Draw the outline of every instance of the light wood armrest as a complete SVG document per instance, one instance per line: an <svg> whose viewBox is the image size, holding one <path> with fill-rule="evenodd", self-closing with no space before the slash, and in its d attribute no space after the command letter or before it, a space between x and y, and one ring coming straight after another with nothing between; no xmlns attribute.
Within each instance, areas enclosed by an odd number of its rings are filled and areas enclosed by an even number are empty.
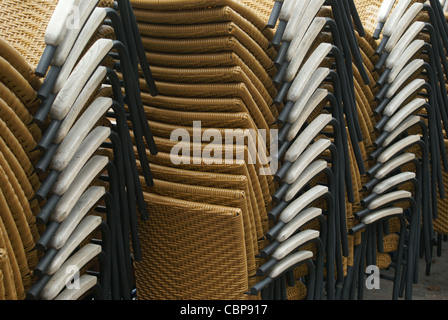
<svg viewBox="0 0 448 320"><path fill-rule="evenodd" d="M98 282L98 278L94 276L88 275L83 275L79 280L79 289L65 289L53 300L60 301L75 301L79 299L86 293L95 286Z"/></svg>
<svg viewBox="0 0 448 320"><path fill-rule="evenodd" d="M280 245L273 254L272 258L278 261L284 259L298 248L304 244L315 239L319 238L320 234L319 231L313 230L306 230L297 234L280 244Z"/></svg>
<svg viewBox="0 0 448 320"><path fill-rule="evenodd" d="M281 243L285 241L290 238L293 234L307 223L313 220L322 215L323 211L321 208L317 208L311 207L313 208L308 208L304 210L298 214L282 229L276 237L276 240Z"/></svg>
<svg viewBox="0 0 448 320"><path fill-rule="evenodd" d="M311 179L315 177L324 170L328 167L328 163L323 160L317 160L309 165L292 185L288 189L283 199L288 202L293 200L299 191L301 191L304 186L309 183Z"/></svg>
<svg viewBox="0 0 448 320"><path fill-rule="evenodd" d="M384 164L382 168L379 169L375 176L376 180L381 180L391 172L396 169L402 165L411 161L415 159L416 155L413 153L405 153L401 155L400 155Z"/></svg>
<svg viewBox="0 0 448 320"><path fill-rule="evenodd" d="M399 92L395 96L387 105L383 112L383 114L390 117L394 115L403 103L409 97L425 84L427 82L423 79L415 79Z"/></svg>
<svg viewBox="0 0 448 320"><path fill-rule="evenodd" d="M72 12L73 8L79 4L80 0L60 0L57 5L48 23L45 34L45 44L54 46L58 46L64 38L67 31L67 21L69 17Z"/></svg>
<svg viewBox="0 0 448 320"><path fill-rule="evenodd" d="M313 253L309 251L303 250L305 251L300 251L297 253L291 255L284 259L280 262L273 268L269 271L268 276L273 279L275 279L292 267L300 263L313 258Z"/></svg>
<svg viewBox="0 0 448 320"><path fill-rule="evenodd" d="M416 178L416 174L413 172L404 172L399 174L398 174L391 177L377 184L373 190L374 193L378 195L382 195L384 193L388 190L406 181L409 181Z"/></svg>
<svg viewBox="0 0 448 320"><path fill-rule="evenodd" d="M401 124L411 115L418 110L424 105L426 104L426 100L418 98L419 99L415 99L399 110L394 114L385 126L384 131L389 132L393 131L396 128Z"/></svg>

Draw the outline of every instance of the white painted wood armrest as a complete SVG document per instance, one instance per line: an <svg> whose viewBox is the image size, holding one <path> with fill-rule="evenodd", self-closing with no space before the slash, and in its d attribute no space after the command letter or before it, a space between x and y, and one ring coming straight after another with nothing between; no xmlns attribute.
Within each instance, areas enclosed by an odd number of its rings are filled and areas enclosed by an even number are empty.
<svg viewBox="0 0 448 320"><path fill-rule="evenodd" d="M76 178L72 183L70 187L60 200L53 211L50 217L52 221L55 221L60 223L65 220L68 215L71 211L80 197L91 183L105 168L109 161L109 158L104 156L94 156L83 168L80 172Z"/></svg>
<svg viewBox="0 0 448 320"><path fill-rule="evenodd" d="M51 118L57 120L63 120L68 113L82 89L92 74L97 68L106 55L113 47L113 40L109 39L98 39L81 59L73 71L56 97L51 109L50 114Z"/></svg>
<svg viewBox="0 0 448 320"><path fill-rule="evenodd" d="M313 94L322 83L329 74L330 72L329 68L318 68L311 77L305 87L302 94L295 103L288 117L287 121L292 125L299 117L301 112L305 107L305 106L310 99Z"/></svg>
<svg viewBox="0 0 448 320"><path fill-rule="evenodd" d="M403 69L402 70L393 81L386 94L386 98L391 99L401 87L418 69L422 67L424 63L424 59L416 59L411 62Z"/></svg>
<svg viewBox="0 0 448 320"><path fill-rule="evenodd" d="M370 203L369 202L368 209L371 210L375 210L387 204L389 204L393 202L393 201L400 200L408 199L412 197L412 193L408 191L401 190L399 191L391 192L378 197Z"/></svg>
<svg viewBox="0 0 448 320"><path fill-rule="evenodd" d="M306 122L310 115L315 109L328 95L328 90L320 88L316 90L308 101L306 105L304 105L302 110L298 109L299 113L299 117L292 125L287 135L288 140L292 136L296 135L301 130L303 126Z"/></svg>
<svg viewBox="0 0 448 320"><path fill-rule="evenodd" d="M66 168L62 171L57 180L53 188L52 192L58 195L63 195L67 190L74 179L85 164L99 148L105 140L109 137L111 133L111 129L108 127L98 127L91 131L91 132L83 141Z"/></svg>
<svg viewBox="0 0 448 320"><path fill-rule="evenodd" d="M285 241L291 237L298 230L306 224L322 215L323 211L321 208L310 207L304 210L298 214L282 229L276 237L276 240L281 243Z"/></svg>
<svg viewBox="0 0 448 320"><path fill-rule="evenodd" d="M391 146L389 147L379 155L376 162L383 163L383 164L388 161L394 156L401 150L421 140L420 136L418 135L410 135L400 140Z"/></svg>
<svg viewBox="0 0 448 320"><path fill-rule="evenodd" d="M284 0L283 3L282 8L280 12L279 17L280 20L289 21L293 13L293 9L297 1L298 0Z"/></svg>
<svg viewBox="0 0 448 320"><path fill-rule="evenodd" d="M70 288L72 289L67 288L62 291L54 300L59 301L75 301L79 299L86 293L95 286L98 282L98 278L94 276L88 275L83 275L79 280L79 284L78 282L79 287L77 288Z"/></svg>
<svg viewBox="0 0 448 320"><path fill-rule="evenodd" d="M307 3L300 8L302 14L301 16L297 15L291 27L285 30L285 35L288 39L293 40L291 39L297 38L297 40L301 40L306 31L324 3L324 0L312 0L310 1L304 1Z"/></svg>
<svg viewBox="0 0 448 320"><path fill-rule="evenodd" d="M425 84L427 82L423 79L415 79L399 92L395 96L387 105L383 112L384 115L390 117L394 115L403 103L409 97Z"/></svg>
<svg viewBox="0 0 448 320"><path fill-rule="evenodd" d="M332 115L328 114L321 114L311 123L310 123L289 148L285 155L285 161L291 162L295 162L298 158L309 145L316 137L333 119Z"/></svg>
<svg viewBox="0 0 448 320"><path fill-rule="evenodd" d="M412 115L403 121L402 121L400 125L395 127L396 128L392 131L386 131L390 133L389 134L388 138L385 140L382 146L387 147L402 133L418 123L421 119L420 120L420 116L414 115Z"/></svg>
<svg viewBox="0 0 448 320"><path fill-rule="evenodd" d="M54 274L60 269L62 265L70 256L74 251L92 232L98 228L102 222L102 218L98 216L90 215L83 219L70 236L66 243L58 252L46 270L46 274L50 276Z"/></svg>
<svg viewBox="0 0 448 320"><path fill-rule="evenodd" d="M392 171L396 169L402 165L411 161L415 159L416 155L413 153L405 153L401 155L400 155L384 164L382 168L379 169L375 176L376 179L381 180L386 176Z"/></svg>
<svg viewBox="0 0 448 320"><path fill-rule="evenodd" d="M301 246L306 243L315 239L319 238L320 234L318 230L305 230L295 235L281 244L272 255L272 258L279 261L285 258L294 251Z"/></svg>
<svg viewBox="0 0 448 320"><path fill-rule="evenodd" d="M395 3L395 0L384 0L382 3L377 16L376 21L378 23L385 23L388 18Z"/></svg>
<svg viewBox="0 0 448 320"><path fill-rule="evenodd" d="M297 33L297 28L300 22L303 18L305 11L310 1L311 0L296 0L296 1L293 8L293 12L286 27L285 31L283 35L283 40L286 41L291 42Z"/></svg>
<svg viewBox="0 0 448 320"><path fill-rule="evenodd" d="M93 10L96 6L98 1L96 0L83 0L77 8L76 17L78 21L72 21L67 23L78 24L80 25L73 25L68 29L64 38L58 47L52 62L52 65L57 66L62 66L65 62L79 34Z"/></svg>
<svg viewBox="0 0 448 320"><path fill-rule="evenodd" d="M53 276L42 290L39 297L43 300L53 300L74 277L75 277L74 270L81 270L87 263L93 259L100 253L102 249L100 245L91 244L87 244L66 261L57 272Z"/></svg>
<svg viewBox="0 0 448 320"><path fill-rule="evenodd" d="M77 121L65 138L61 143L56 151L51 163L51 169L61 172L65 169L73 157L73 156L78 149L81 143L90 132L94 126L104 115L110 108L112 105L113 99L106 97L99 97L93 102Z"/></svg>
<svg viewBox="0 0 448 320"><path fill-rule="evenodd" d="M60 144L65 137L68 133L78 118L80 113L94 92L105 78L107 73L107 68L100 65L93 74L77 98L72 107L64 119L53 140L54 144Z"/></svg>
<svg viewBox="0 0 448 320"><path fill-rule="evenodd" d="M53 236L49 244L49 247L58 250L62 248L66 244L67 240L80 222L100 199L103 198L106 193L106 188L97 186L92 186L81 196L65 220L62 222Z"/></svg>
<svg viewBox="0 0 448 320"><path fill-rule="evenodd" d="M378 195L382 195L384 193L388 190L404 182L409 181L416 178L416 173L412 172L404 172L399 174L398 174L391 177L377 184L373 190L374 193Z"/></svg>
<svg viewBox="0 0 448 320"><path fill-rule="evenodd" d="M390 38L385 47L385 51L390 52L392 51L394 47L408 28L417 15L423 8L423 3L414 3L405 13L402 17L399 22L395 27L390 37Z"/></svg>
<svg viewBox="0 0 448 320"><path fill-rule="evenodd" d="M403 208L399 208L393 207L394 208L383 209L368 215L363 221L364 224L369 225L370 225L384 218L395 216L403 213Z"/></svg>
<svg viewBox="0 0 448 320"><path fill-rule="evenodd" d="M399 0L396 6L386 21L383 32L384 37L385 36L390 36L393 32L393 31L397 26L401 18L410 4L412 0Z"/></svg>
<svg viewBox="0 0 448 320"><path fill-rule="evenodd" d="M405 121L408 117L421 108L426 102L426 100L424 99L417 98L412 101L402 108L396 112L388 122L385 127L384 129L387 133L392 131Z"/></svg>
<svg viewBox="0 0 448 320"><path fill-rule="evenodd" d="M48 45L58 46L64 38L68 28L67 21L72 13L74 7L79 5L80 0L59 0L59 1L48 23L45 34L45 43Z"/></svg>
<svg viewBox="0 0 448 320"><path fill-rule="evenodd" d="M296 160L288 171L283 181L288 184L292 185L309 165L313 161L323 152L330 147L331 141L327 139L320 139L309 147L307 150L302 153L300 157Z"/></svg>
<svg viewBox="0 0 448 320"><path fill-rule="evenodd" d="M410 59L422 48L426 41L418 39L412 42L406 49L402 55L397 60L397 62L392 69L388 77L387 81L391 84L405 66L409 63Z"/></svg>
<svg viewBox="0 0 448 320"><path fill-rule="evenodd" d="M69 77L74 68L82 53L85 49L88 43L98 28L102 23L106 16L106 8L96 7L91 16L80 33L62 68L54 85L53 89L53 93L58 93L62 88L65 82Z"/></svg>
<svg viewBox="0 0 448 320"><path fill-rule="evenodd" d="M309 251L303 250L305 251L300 251L297 253L291 255L284 259L269 271L268 276L273 279L275 279L292 267L300 263L313 258L313 253Z"/></svg>
<svg viewBox="0 0 448 320"><path fill-rule="evenodd" d="M301 69L298 73L291 85L291 87L287 95L287 100L294 102L299 98L312 75L320 65L325 57L328 55L332 48L332 44L328 43L321 43L305 63ZM294 75L286 75L287 79L291 79L291 76L294 77Z"/></svg>
<svg viewBox="0 0 448 320"><path fill-rule="evenodd" d="M288 202L293 200L298 193L307 184L315 177L328 167L328 163L323 160L317 160L308 166L298 178L288 189L283 199Z"/></svg>
<svg viewBox="0 0 448 320"><path fill-rule="evenodd" d="M403 36L397 43L392 50L385 63L386 68L392 69L406 49L421 31L425 27L425 22L417 21L407 30Z"/></svg>
<svg viewBox="0 0 448 320"><path fill-rule="evenodd" d="M306 192L290 204L280 215L279 219L286 224L288 223L300 212L313 202L318 199L324 195L329 191L328 187L317 185L311 189Z"/></svg>

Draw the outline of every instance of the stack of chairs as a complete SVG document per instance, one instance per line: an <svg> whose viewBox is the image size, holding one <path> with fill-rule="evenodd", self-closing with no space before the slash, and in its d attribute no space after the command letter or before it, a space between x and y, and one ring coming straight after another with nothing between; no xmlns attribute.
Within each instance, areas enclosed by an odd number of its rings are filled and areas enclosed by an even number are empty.
<svg viewBox="0 0 448 320"><path fill-rule="evenodd" d="M131 13L132 9L128 1L120 1L115 7L112 1L74 1L48 1L47 12L51 13L39 33L33 35L41 46L38 56L28 68L34 86L25 86L24 77L19 84L11 81L11 88L27 88L18 90L29 105L28 125L35 130L24 137L24 131L17 131L29 154L30 167L22 167L37 177L32 189L26 195L35 211L23 210L33 236L26 239L26 251L31 253L27 275L23 266L22 275L27 277L26 286L16 298L36 300L76 300L80 299L129 300L136 296L132 262L141 259L137 220L138 213L145 217L149 214L145 205L133 148L133 143L128 127L128 119L135 129L134 139L142 144L155 145L147 122L138 120L143 112L138 84L138 67L145 71L149 87L154 85L143 51L128 44L134 44L136 22ZM40 7L28 4L26 13L38 15ZM117 56L121 62L120 78L113 68ZM151 183L150 167L146 165L145 182ZM13 253L2 251L2 261L9 254L13 262ZM25 199L18 191L21 206ZM18 66L27 65L19 59ZM19 159L26 160L24 154ZM21 224L20 229L27 230Z"/></svg>

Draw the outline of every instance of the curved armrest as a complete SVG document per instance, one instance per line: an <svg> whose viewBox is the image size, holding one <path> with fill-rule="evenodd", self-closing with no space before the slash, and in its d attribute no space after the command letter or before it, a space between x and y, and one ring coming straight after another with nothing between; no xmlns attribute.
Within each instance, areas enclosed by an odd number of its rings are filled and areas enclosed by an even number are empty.
<svg viewBox="0 0 448 320"><path fill-rule="evenodd" d="M68 239L65 246L60 249L54 258L49 265L46 271L47 275L53 275L60 269L62 265L69 257L74 251L102 222L102 218L98 216L90 215L80 222L80 223L73 232Z"/></svg>
<svg viewBox="0 0 448 320"><path fill-rule="evenodd" d="M313 253L310 251L303 250L291 255L287 257L281 261L269 271L268 276L273 279L277 278L292 267L300 263L313 258Z"/></svg>
<svg viewBox="0 0 448 320"><path fill-rule="evenodd" d="M386 205L398 200L404 199L408 199L412 197L412 193L408 191L401 190L399 191L391 192L378 197L371 202L369 203L368 208L370 210L375 210Z"/></svg>
<svg viewBox="0 0 448 320"><path fill-rule="evenodd" d="M384 131L388 132L392 132L394 130L401 124L410 116L421 108L426 104L426 100L424 99L418 98L416 99L415 99L399 110L389 119L384 128Z"/></svg>
<svg viewBox="0 0 448 320"><path fill-rule="evenodd" d="M385 64L386 68L392 69L406 49L410 44L422 30L425 26L425 22L417 21L407 30L403 36L397 43L390 53L386 60Z"/></svg>
<svg viewBox="0 0 448 320"><path fill-rule="evenodd" d="M79 199L67 217L59 226L57 230L53 236L49 244L49 247L59 250L66 244L67 240L80 222L100 199L103 198L106 193L106 189L103 187L93 186L86 191Z"/></svg>
<svg viewBox="0 0 448 320"><path fill-rule="evenodd" d="M64 63L56 81L53 87L53 93L58 93L63 87L65 82L69 77L81 55L85 49L88 43L98 28L102 23L106 16L106 9L98 7L95 9L79 35L70 53L66 59Z"/></svg>
<svg viewBox="0 0 448 320"><path fill-rule="evenodd" d="M405 172L398 174L391 177L377 184L373 190L373 194L374 193L378 195L381 195L387 191L388 190L406 181L408 181L416 178L416 174L413 172Z"/></svg>
<svg viewBox="0 0 448 320"><path fill-rule="evenodd" d="M397 61L397 64L393 67L388 75L387 80L389 83L393 82L393 81L401 71L408 63L411 58L424 46L425 42L424 40L417 39L412 42L407 48Z"/></svg>
<svg viewBox="0 0 448 320"><path fill-rule="evenodd" d="M281 214L279 218L282 222L286 224L290 222L295 216L310 204L324 195L329 191L328 187L318 185L306 192L297 199L290 204Z"/></svg>
<svg viewBox="0 0 448 320"><path fill-rule="evenodd" d="M390 15L386 22L384 26L383 35L389 37L390 37L393 32L393 31L397 26L401 18L410 4L412 0L400 0Z"/></svg>
<svg viewBox="0 0 448 320"><path fill-rule="evenodd" d="M50 111L50 115L52 119L63 120L73 106L73 104L84 86L92 74L97 68L106 55L113 47L113 40L107 39L98 39L81 59L73 71L56 97L56 98Z"/></svg>
<svg viewBox="0 0 448 320"><path fill-rule="evenodd" d="M285 36L292 41L301 42L304 35L324 3L326 1L320 0L305 1L307 2L300 9L302 14L297 16L294 21L290 28L285 31Z"/></svg>
<svg viewBox="0 0 448 320"><path fill-rule="evenodd" d="M328 114L320 114L311 124L310 123L294 142L290 147L285 155L285 161L291 162L295 162L298 158L309 145L316 137L333 119L332 115Z"/></svg>
<svg viewBox="0 0 448 320"><path fill-rule="evenodd" d="M414 3L404 14L401 18L399 22L395 27L390 37L390 38L385 47L385 52L391 52L397 43L408 28L417 15L423 8L423 3Z"/></svg>
<svg viewBox="0 0 448 320"><path fill-rule="evenodd" d="M304 105L302 110L297 109L299 116L295 122L290 126L287 136L288 139L296 133L296 134L300 131L310 115L315 109L328 95L328 90L319 88L313 94L306 104Z"/></svg>
<svg viewBox="0 0 448 320"><path fill-rule="evenodd" d="M420 135L412 135L404 138L400 140L388 148L378 156L377 161L378 162L383 164L390 160L393 157L399 152L409 146L412 145L421 140L421 139Z"/></svg>
<svg viewBox="0 0 448 320"><path fill-rule="evenodd" d="M73 208L80 197L92 181L104 170L107 165L109 161L109 157L99 156L94 156L83 168L80 172L67 191L61 198L56 206L50 216L51 220L61 223L68 215Z"/></svg>
<svg viewBox="0 0 448 320"><path fill-rule="evenodd" d="M58 148L52 159L51 168L56 171L61 172L65 169L82 142L92 129L111 107L113 102L112 98L100 97L95 100L81 116L61 143Z"/></svg>
<svg viewBox="0 0 448 320"><path fill-rule="evenodd" d="M382 23L384 24L387 20L395 3L395 0L384 0L382 3L376 19L377 24Z"/></svg>
<svg viewBox="0 0 448 320"><path fill-rule="evenodd" d="M384 115L391 117L398 109L403 103L406 99L423 86L426 82L424 79L415 79L399 92L387 105L383 112Z"/></svg>
<svg viewBox="0 0 448 320"><path fill-rule="evenodd" d="M45 34L45 44L54 46L58 46L64 38L68 28L67 22L71 13L74 7L78 7L80 0L60 0L57 5L48 23Z"/></svg>
<svg viewBox="0 0 448 320"><path fill-rule="evenodd" d="M399 208L395 207L394 208L390 208L382 210L379 210L375 212L368 215L362 222L366 225L370 225L382 219L389 217L395 216L403 213L403 208Z"/></svg>
<svg viewBox="0 0 448 320"><path fill-rule="evenodd" d="M42 290L40 294L40 298L44 300L53 300L69 282L74 276L71 271L75 269L81 270L86 264L94 258L100 253L102 249L100 245L91 244L87 244L77 252L63 264L59 270L53 276L45 286Z"/></svg>
<svg viewBox="0 0 448 320"><path fill-rule="evenodd" d="M288 189L284 197L284 201L288 202L292 200L304 186L308 184L310 181L312 179L322 172L327 168L328 164L325 160L317 160L308 166L299 177Z"/></svg>
<svg viewBox="0 0 448 320"><path fill-rule="evenodd" d="M422 67L425 62L423 59L415 59L406 66L397 76L390 85L390 86L386 94L386 98L391 99L401 87L418 69Z"/></svg>
<svg viewBox="0 0 448 320"><path fill-rule="evenodd" d="M307 103L310 99L312 95L322 83L330 73L329 68L318 68L311 77L305 87L302 94L295 103L288 117L288 123L293 124L299 117L301 112L305 107Z"/></svg>
<svg viewBox="0 0 448 320"><path fill-rule="evenodd" d="M80 288L70 290L69 288L65 289L53 300L57 301L75 301L82 297L82 296L95 286L98 282L98 278L95 276L88 275L84 275L82 276L81 276L78 283L79 287Z"/></svg>
<svg viewBox="0 0 448 320"><path fill-rule="evenodd" d="M298 230L306 224L311 221L322 215L323 210L321 208L317 208L311 207L313 208L308 208L297 214L295 218L293 219L287 224L283 228L278 234L275 239L281 243L285 241L291 237Z"/></svg>
<svg viewBox="0 0 448 320"><path fill-rule="evenodd" d="M293 9L296 3L296 2L300 2L296 0L284 0L283 3L279 16L279 19L282 20L289 21L293 13Z"/></svg>
<svg viewBox="0 0 448 320"><path fill-rule="evenodd" d="M65 137L68 133L78 118L80 113L94 92L105 78L107 73L107 67L99 66L82 90L74 103L72 107L64 119L53 139L53 143L60 144Z"/></svg>
<svg viewBox="0 0 448 320"><path fill-rule="evenodd" d="M389 161L382 166L375 175L376 180L381 180L390 173L402 165L407 163L415 159L416 155L413 153L405 153Z"/></svg>
<svg viewBox="0 0 448 320"><path fill-rule="evenodd" d="M57 194L62 196L67 190L72 182L76 177L81 169L98 149L102 144L111 134L111 129L108 127L98 127L91 131L91 132L82 143L65 169L62 171L53 187L53 193Z"/></svg>
<svg viewBox="0 0 448 320"><path fill-rule="evenodd" d="M294 78L289 91L287 95L287 100L294 102L298 100L310 78L322 62L325 57L329 54L332 49L332 44L328 43L321 43L315 50L311 56L310 56L296 76L287 74L287 79Z"/></svg>
<svg viewBox="0 0 448 320"><path fill-rule="evenodd" d="M331 146L331 141L327 139L320 139L312 145L305 151L302 154L293 164L284 178L283 181L288 184L293 184L302 173L309 165L312 161L316 159L320 154Z"/></svg>
<svg viewBox="0 0 448 320"><path fill-rule="evenodd" d="M297 35L297 29L304 17L304 14L308 6L311 1L309 0L296 0L293 8L292 9L292 14L286 27L285 31L283 35L283 41L291 42L293 38Z"/></svg>
<svg viewBox="0 0 448 320"><path fill-rule="evenodd" d="M300 247L304 244L315 239L319 238L320 234L318 230L305 230L297 234L280 244L280 245L272 255L271 257L276 260L279 261L285 258L290 254Z"/></svg>
<svg viewBox="0 0 448 320"><path fill-rule="evenodd" d="M77 17L80 21L74 21L80 24L79 25L75 25L68 29L64 38L59 45L53 58L52 65L57 66L62 66L65 62L80 32L81 31L90 15L96 6L98 2L97 0L83 0L77 8Z"/></svg>
<svg viewBox="0 0 448 320"><path fill-rule="evenodd" d="M389 128L385 128L385 134L389 136L385 139L381 147L386 147L390 145L395 139L405 131L412 127L420 122L420 116L416 115L413 115L402 121L400 125L395 127L395 126L391 127L390 129L394 128L393 131L389 131L388 132Z"/></svg>

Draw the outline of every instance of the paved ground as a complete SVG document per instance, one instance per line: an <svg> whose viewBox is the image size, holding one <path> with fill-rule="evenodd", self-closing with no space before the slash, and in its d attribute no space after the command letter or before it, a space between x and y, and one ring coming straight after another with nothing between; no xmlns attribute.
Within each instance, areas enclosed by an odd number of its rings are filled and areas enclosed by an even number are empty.
<svg viewBox="0 0 448 320"><path fill-rule="evenodd" d="M433 261L431 268L431 272L430 276L425 276L425 270L426 266L424 262L420 263L419 274L419 283L414 285L413 290L413 300L448 300L448 242L444 242L442 248L442 256L438 257L435 251ZM381 290L364 290L364 300L391 300L392 294L392 281L381 280Z"/></svg>

